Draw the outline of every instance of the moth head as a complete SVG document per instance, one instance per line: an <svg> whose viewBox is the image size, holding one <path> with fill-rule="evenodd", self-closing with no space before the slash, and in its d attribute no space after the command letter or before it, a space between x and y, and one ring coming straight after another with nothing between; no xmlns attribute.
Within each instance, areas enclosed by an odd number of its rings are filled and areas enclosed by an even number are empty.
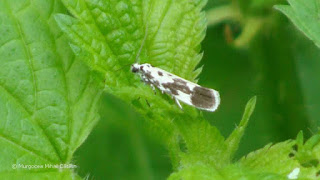
<svg viewBox="0 0 320 180"><path fill-rule="evenodd" d="M136 73L140 71L140 65L137 63L135 63L131 65L131 72Z"/></svg>

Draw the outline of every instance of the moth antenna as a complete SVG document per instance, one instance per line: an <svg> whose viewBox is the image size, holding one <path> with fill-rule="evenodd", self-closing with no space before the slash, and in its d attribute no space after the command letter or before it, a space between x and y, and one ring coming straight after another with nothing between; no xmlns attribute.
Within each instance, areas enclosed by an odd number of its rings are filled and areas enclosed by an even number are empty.
<svg viewBox="0 0 320 180"><path fill-rule="evenodd" d="M120 70L121 70L129 65L132 65L128 63L128 64L123 65L122 67L114 71L116 72Z"/></svg>
<svg viewBox="0 0 320 180"><path fill-rule="evenodd" d="M141 53L143 47L147 38L148 30L148 20L146 20L146 25L144 26L146 26L145 30L145 34L140 47L137 54L136 59L137 64L139 62L138 59Z"/></svg>
<svg viewBox="0 0 320 180"><path fill-rule="evenodd" d="M143 39L140 47L137 54L135 62L136 61L138 64L138 59L141 53L143 47L147 38L148 30L148 21L146 20L147 21L145 26L146 26L144 38ZM128 65L132 65L130 64L125 64L124 66L120 68L115 71L116 72L124 68Z"/></svg>
<svg viewBox="0 0 320 180"><path fill-rule="evenodd" d="M147 38L148 28L148 23L146 23L146 27L145 34L140 47L137 54L136 58L136 62L138 62L138 58L140 55L145 42ZM132 65L130 64L125 64L124 66L115 71L116 72L124 68L128 65Z"/></svg>

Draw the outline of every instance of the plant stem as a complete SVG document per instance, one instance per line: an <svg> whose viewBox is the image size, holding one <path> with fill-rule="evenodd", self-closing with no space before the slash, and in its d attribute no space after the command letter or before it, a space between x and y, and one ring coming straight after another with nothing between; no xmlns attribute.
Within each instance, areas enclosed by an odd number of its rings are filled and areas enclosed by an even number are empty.
<svg viewBox="0 0 320 180"><path fill-rule="evenodd" d="M227 5L214 8L208 11L207 12L208 26L212 26L217 24L223 21L228 20L239 20L241 17L242 16L240 12L236 7L231 4Z"/></svg>
<svg viewBox="0 0 320 180"><path fill-rule="evenodd" d="M235 39L234 44L237 47L243 47L247 45L258 32L261 28L263 24L263 19L261 18L256 18L252 17L247 19L243 28L243 30L241 34L238 38Z"/></svg>

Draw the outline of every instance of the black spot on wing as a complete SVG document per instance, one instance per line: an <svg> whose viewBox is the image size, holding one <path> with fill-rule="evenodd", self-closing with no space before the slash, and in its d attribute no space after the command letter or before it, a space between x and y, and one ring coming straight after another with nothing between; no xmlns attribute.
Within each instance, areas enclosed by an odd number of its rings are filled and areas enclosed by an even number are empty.
<svg viewBox="0 0 320 180"><path fill-rule="evenodd" d="M197 107L202 108L210 109L211 108L216 104L216 100L214 94L213 95L213 90L206 88L198 86L196 86L193 90L192 94L191 99L192 104Z"/></svg>
<svg viewBox="0 0 320 180"><path fill-rule="evenodd" d="M169 89L172 94L174 95L178 95L178 91L180 91L186 94L190 94L191 96L192 91L190 89L187 85L187 81L186 81L182 79L174 78L173 81L175 82L169 83L163 83L162 86L167 89Z"/></svg>
<svg viewBox="0 0 320 180"><path fill-rule="evenodd" d="M173 83L163 83L162 86L166 89L167 89L172 93L170 94L177 95L178 95L178 93L176 89L174 87Z"/></svg>
<svg viewBox="0 0 320 180"><path fill-rule="evenodd" d="M152 76L150 71L143 71L145 72L141 72L143 73L142 78L143 82L145 82L145 83L150 85L151 84L152 84L157 87L161 86L160 85L159 81L154 78L154 76Z"/></svg>
<svg viewBox="0 0 320 180"><path fill-rule="evenodd" d="M163 76L163 73L160 71L158 71L158 75L161 76Z"/></svg>
<svg viewBox="0 0 320 180"><path fill-rule="evenodd" d="M154 77L152 76L150 71L148 71L144 73L145 77L150 80L154 79Z"/></svg>
<svg viewBox="0 0 320 180"><path fill-rule="evenodd" d="M159 81L155 80L153 80L152 83L154 86L159 87L160 85Z"/></svg>

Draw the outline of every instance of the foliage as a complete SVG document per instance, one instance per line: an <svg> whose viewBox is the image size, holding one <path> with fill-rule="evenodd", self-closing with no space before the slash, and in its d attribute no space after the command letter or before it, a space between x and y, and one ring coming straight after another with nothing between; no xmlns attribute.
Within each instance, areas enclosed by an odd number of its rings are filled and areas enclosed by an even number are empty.
<svg viewBox="0 0 320 180"><path fill-rule="evenodd" d="M32 0L1 0L0 5L0 131L0 157L6 157L0 160L0 176L15 179L25 178L32 179L82 179L73 169L41 168L12 168L12 164L77 164L78 158L73 156L76 150L85 140L98 120L98 103L103 91L124 102L130 106L120 105L117 110L131 107L143 117L152 141L162 142L168 151L173 171L167 178L172 179L286 179L293 170L299 168L299 179L316 179L320 170L319 160L320 136L316 134L304 143L302 131L295 140L287 140L273 144L269 144L238 159L237 151L241 146L240 142L256 104L256 97L251 98L247 104L239 125L225 139L221 132L207 120L210 115L183 104L183 111L166 95L162 95L158 90L155 95L151 88L140 82L139 78L130 72L130 65L137 60L141 63L147 62L191 81L197 82L203 67L198 64L203 56L200 45L206 34L206 16L203 10L207 0L160 0L60 0ZM293 112L294 104L301 101L295 95L313 89L310 83L305 83L300 91L296 82L286 84L287 78L294 76L295 81L294 63L283 58L288 49L278 49L269 42L260 49L256 45L264 36L259 32L269 32L282 28L279 16L271 7L278 1L243 0L241 1L221 2L222 6L212 8L208 15L210 26L217 26L228 21L225 27L232 27L225 31L225 36L236 49L246 49L256 56L253 67L260 73L254 81L259 88L267 89L268 85L275 82L286 86L286 91L277 86L281 92L274 97L272 93L267 94L274 98L277 104L275 112L297 121L297 126L290 125L288 120L282 127L292 135L309 125L314 131L317 127L319 120L304 120L305 117L320 117L313 113ZM310 0L306 1L290 0L291 6L276 6L283 12L311 39L319 46L317 28L318 7L317 1ZM130 126L131 133L139 163L148 172L135 179L147 178L155 179L146 160L141 139L135 131L134 119L124 111L119 121L127 120L119 127ZM263 111L261 119L277 122L266 110L271 108L262 97ZM100 111L104 120L112 123L114 117L113 104L108 106L109 111ZM277 63L273 63L264 52L268 50L279 57ZM227 99L222 88L222 102L226 104L236 103L235 98ZM234 24L243 30L233 39L232 28ZM282 77L272 79L273 72L282 72ZM284 40L275 38L274 44L285 44ZM227 114L231 114L233 108L224 108L222 103L222 110L227 109ZM252 138L257 138L261 132L257 131ZM216 37L219 46L215 49L224 48ZM309 53L315 60L318 54ZM117 147L113 140L110 149ZM226 54L228 50L224 49L220 58ZM215 116L216 121L220 116L218 112ZM88 158L96 156L90 152ZM240 61L242 56L234 56ZM269 128L261 124L261 128ZM267 140L257 142L263 144ZM104 142L99 138L99 144ZM293 98L298 99L292 103ZM242 68L248 70L248 66ZM262 112L260 107L258 113Z"/></svg>
<svg viewBox="0 0 320 180"><path fill-rule="evenodd" d="M195 81L197 76L201 72L201 68L194 71L202 56L199 52L199 44L205 36L205 14L200 12L205 3L204 1L186 2L188 1L178 1L174 2L168 1L119 1L121 2L111 1L106 2L98 1L71 1L65 0L64 3L68 9L77 19L61 14L56 16L56 20L64 32L69 36L73 43L72 47L76 54L81 55L87 55L86 62L93 69L102 73L105 77L106 91L128 102L149 121L154 132L158 131L159 135L168 147L174 165L177 166L179 161L179 136L181 135L185 141L192 141L193 137L189 137L189 128L193 126L207 129L214 134L217 130L209 126L208 122L204 120L199 112L189 107L185 107L182 112L166 95L159 95L155 96L151 89L143 83L129 71L130 65L134 62L145 35L147 33L146 39L140 56L141 62L149 62L156 66L178 75L188 80ZM192 136L206 137L205 132L198 132Z"/></svg>
<svg viewBox="0 0 320 180"><path fill-rule="evenodd" d="M282 12L291 19L294 24L308 37L319 47L320 47L320 27L319 18L320 2L316 0L309 0L305 1L301 0L288 0L291 6L287 5L278 5L274 7Z"/></svg>
<svg viewBox="0 0 320 180"><path fill-rule="evenodd" d="M58 28L53 18L54 13L66 12L61 3L54 1L48 4L43 1L38 1L0 1L0 77L0 151L1 157L0 176L10 179L26 178L31 179L51 178L62 179L74 177L73 169L64 169L60 171L56 168L42 168L18 167L20 165L37 165L71 163L73 154L86 138L98 120L97 107L101 91L95 82L95 77L79 59L75 57L67 44L66 38ZM15 171L14 164L18 166Z"/></svg>

